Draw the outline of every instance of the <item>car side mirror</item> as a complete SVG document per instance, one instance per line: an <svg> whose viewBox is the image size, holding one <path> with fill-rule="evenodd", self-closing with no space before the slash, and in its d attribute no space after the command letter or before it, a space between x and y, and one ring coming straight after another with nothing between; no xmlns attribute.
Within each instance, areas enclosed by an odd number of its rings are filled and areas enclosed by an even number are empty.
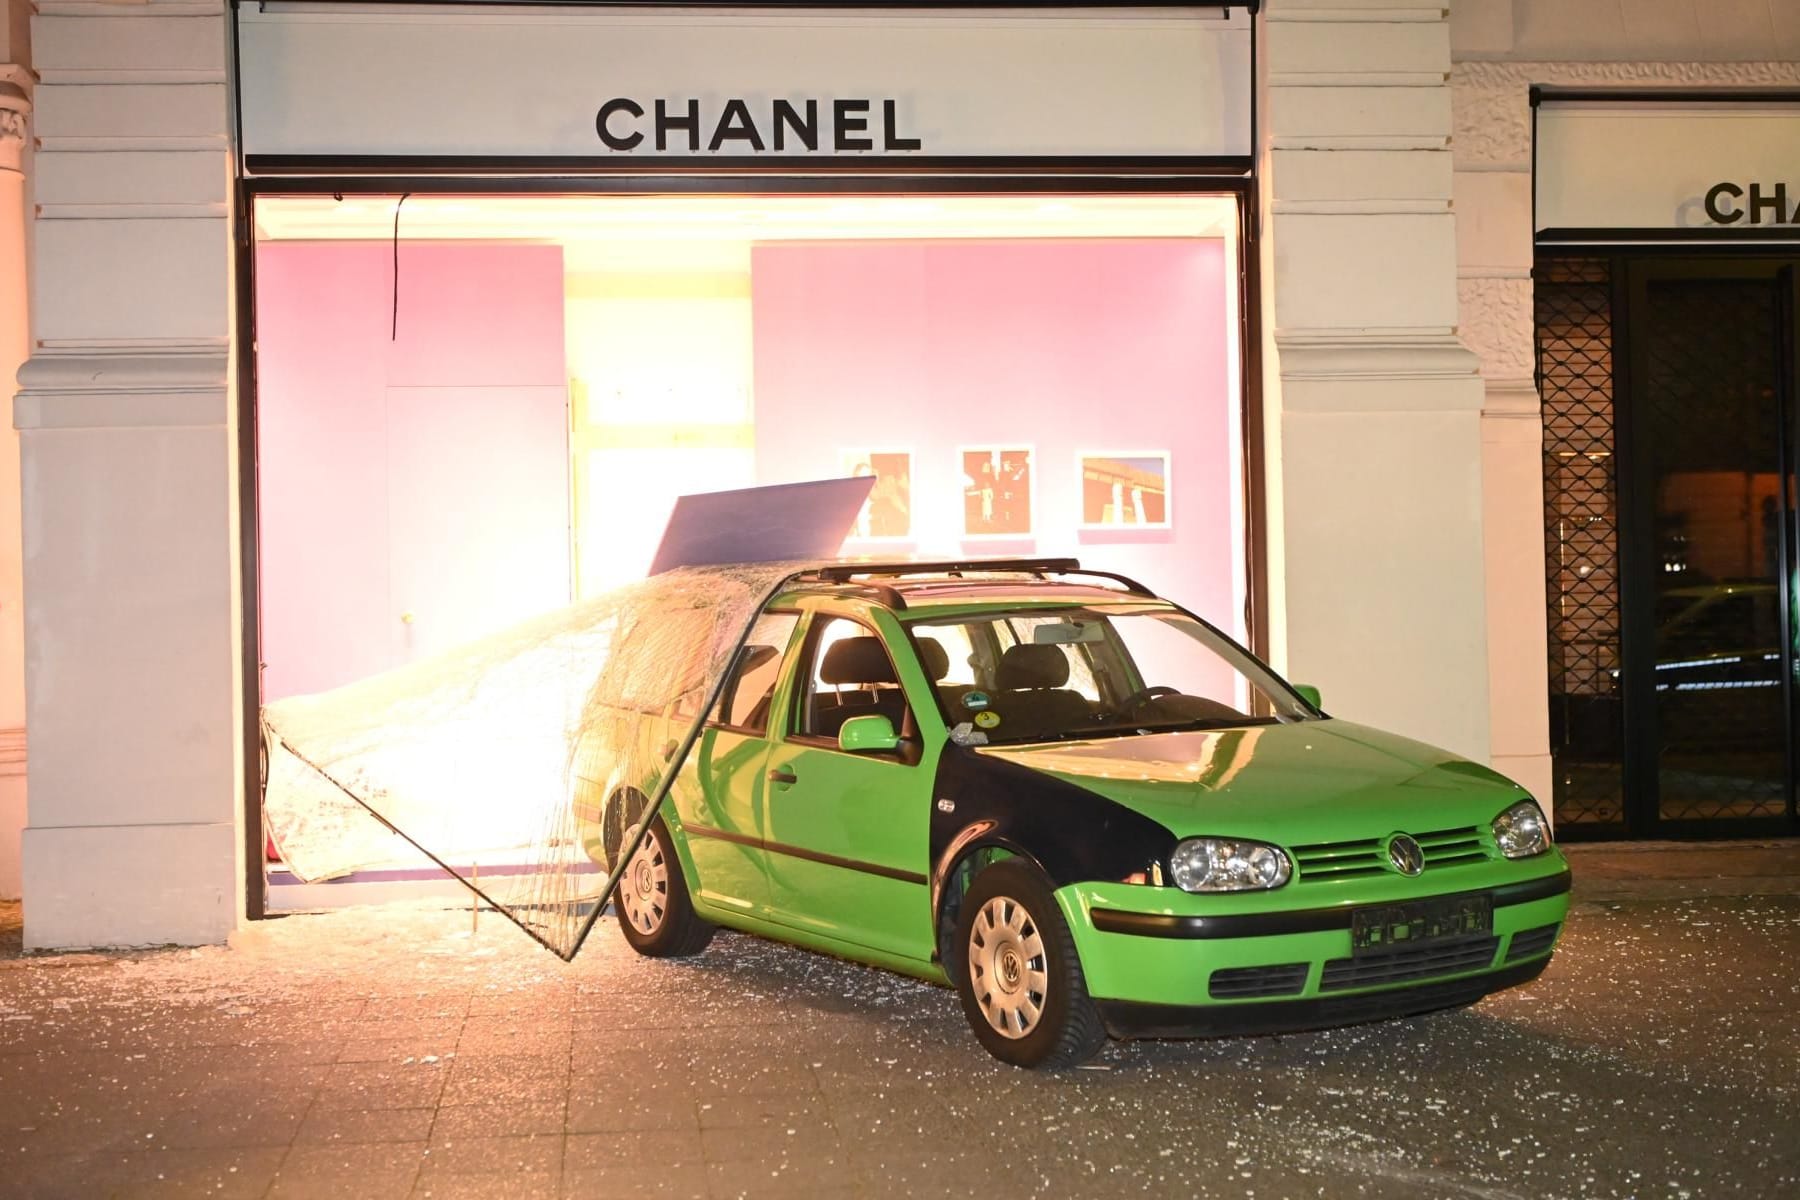
<svg viewBox="0 0 1800 1200"><path fill-rule="evenodd" d="M1321 693L1318 687L1305 684L1293 684L1294 690L1315 709L1322 709L1322 702Z"/></svg>
<svg viewBox="0 0 1800 1200"><path fill-rule="evenodd" d="M839 731L838 744L841 750L852 753L873 753L894 751L900 746L900 740L887 716L878 714L855 717L845 722Z"/></svg>

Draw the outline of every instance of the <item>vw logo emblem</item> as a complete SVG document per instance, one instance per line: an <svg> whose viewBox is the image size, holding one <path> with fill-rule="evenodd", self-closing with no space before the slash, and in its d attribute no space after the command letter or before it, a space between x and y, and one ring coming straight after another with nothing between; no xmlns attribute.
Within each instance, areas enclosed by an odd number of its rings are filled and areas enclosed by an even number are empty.
<svg viewBox="0 0 1800 1200"><path fill-rule="evenodd" d="M1424 853L1418 842L1408 834L1400 833L1392 836L1388 841L1387 852L1389 862L1397 872L1407 876L1418 876L1424 868Z"/></svg>

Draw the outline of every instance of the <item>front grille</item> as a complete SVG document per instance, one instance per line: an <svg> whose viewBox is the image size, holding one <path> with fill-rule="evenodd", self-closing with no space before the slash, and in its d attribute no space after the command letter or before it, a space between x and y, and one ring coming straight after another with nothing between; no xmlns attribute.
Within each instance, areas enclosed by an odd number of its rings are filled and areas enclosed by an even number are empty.
<svg viewBox="0 0 1800 1200"><path fill-rule="evenodd" d="M1279 965L1225 969L1212 972L1209 984L1209 994L1216 999L1237 999L1258 998L1298 994L1304 987L1309 966L1305 962Z"/></svg>
<svg viewBox="0 0 1800 1200"><path fill-rule="evenodd" d="M1299 882L1318 882L1393 873L1383 849L1384 837L1348 841L1303 845L1292 848ZM1414 834L1424 853L1426 870L1470 864L1487 860L1491 856L1483 842L1479 825Z"/></svg>
<svg viewBox="0 0 1800 1200"><path fill-rule="evenodd" d="M1320 986L1322 991L1374 986L1429 978L1480 969L1491 965L1500 941L1497 936L1479 935L1430 943L1416 947L1355 958L1334 959L1325 962Z"/></svg>
<svg viewBox="0 0 1800 1200"><path fill-rule="evenodd" d="M1560 922L1512 934L1507 956L1508 962L1534 957L1548 952L1554 943L1560 928Z"/></svg>

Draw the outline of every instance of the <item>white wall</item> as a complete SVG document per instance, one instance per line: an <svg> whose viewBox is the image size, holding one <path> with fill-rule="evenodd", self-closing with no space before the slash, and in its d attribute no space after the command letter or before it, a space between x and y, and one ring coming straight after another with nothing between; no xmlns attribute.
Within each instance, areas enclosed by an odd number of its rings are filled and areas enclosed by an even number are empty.
<svg viewBox="0 0 1800 1200"><path fill-rule="evenodd" d="M1274 349L1264 365L1271 464L1271 591L1277 608L1274 655L1292 678L1321 686L1328 710L1486 760L1491 748L1482 511L1481 393L1474 357L1458 339L1454 220L1451 209L1449 32L1440 3L1394 0L1378 5L1326 0L1272 0L1263 17L1266 261L1264 312Z"/></svg>
<svg viewBox="0 0 1800 1200"><path fill-rule="evenodd" d="M1618 3L1572 2L1568 0L1449 0L1454 54L1456 60L1503 59L1533 62L1640 63L1678 64L1800 60L1800 7L1786 0L1631 0ZM1680 72L1658 72L1664 82L1676 82Z"/></svg>
<svg viewBox="0 0 1800 1200"><path fill-rule="evenodd" d="M1549 749L1542 436L1542 424L1534 378L1535 359L1530 276L1533 256L1529 143L1494 155L1481 152L1498 144L1490 127L1480 135L1456 139L1457 266L1460 320L1466 342L1480 355L1483 380L1484 559L1489 603L1487 616L1493 765L1549 803L1552 791ZM1483 35L1492 41L1500 37L1497 20L1490 19ZM1460 134L1466 114L1456 112ZM1458 14L1452 10L1452 29L1458 30Z"/></svg>
<svg viewBox="0 0 1800 1200"><path fill-rule="evenodd" d="M235 471L231 393L227 44L222 5L185 3L113 8L46 0L33 24L39 137L33 348L13 414L21 442L30 812L23 843L26 945L32 947L220 941L236 925L242 898Z"/></svg>

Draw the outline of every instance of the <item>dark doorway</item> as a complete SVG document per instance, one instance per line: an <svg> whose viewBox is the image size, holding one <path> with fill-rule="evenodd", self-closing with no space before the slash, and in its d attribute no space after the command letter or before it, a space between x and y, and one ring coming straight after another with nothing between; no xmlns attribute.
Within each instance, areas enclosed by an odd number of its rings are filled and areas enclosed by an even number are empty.
<svg viewBox="0 0 1800 1200"><path fill-rule="evenodd" d="M1555 805L1564 833L1606 836L1717 836L1800 832L1796 819L1797 671L1795 604L1796 263L1790 260L1617 255L1602 257L1540 257L1537 273L1539 378L1546 423L1546 498Z"/></svg>

